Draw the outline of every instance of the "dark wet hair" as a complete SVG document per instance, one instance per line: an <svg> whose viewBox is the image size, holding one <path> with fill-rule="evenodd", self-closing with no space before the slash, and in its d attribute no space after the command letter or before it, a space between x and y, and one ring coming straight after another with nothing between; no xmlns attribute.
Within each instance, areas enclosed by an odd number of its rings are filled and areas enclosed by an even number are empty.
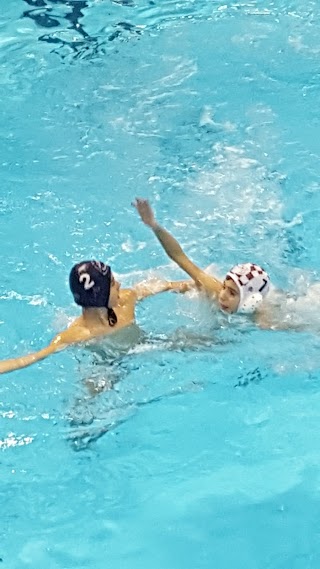
<svg viewBox="0 0 320 569"><path fill-rule="evenodd" d="M72 267L69 277L69 284L75 303L84 308L94 307L97 308L106 308L108 313L109 326L114 326L117 322L117 317L114 311L108 307L111 285L111 279L112 275L110 266L98 261L91 260L80 262Z"/></svg>

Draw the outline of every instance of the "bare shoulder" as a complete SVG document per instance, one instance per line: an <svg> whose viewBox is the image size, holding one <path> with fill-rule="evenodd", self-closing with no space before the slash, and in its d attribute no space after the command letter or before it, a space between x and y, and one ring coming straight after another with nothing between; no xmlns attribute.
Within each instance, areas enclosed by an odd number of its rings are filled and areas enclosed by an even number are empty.
<svg viewBox="0 0 320 569"><path fill-rule="evenodd" d="M255 313L254 318L255 322L259 328L268 330L269 329L273 329L275 324L273 320L272 315L269 311L264 308L261 309Z"/></svg>
<svg viewBox="0 0 320 569"><path fill-rule="evenodd" d="M284 291L277 289L272 289L255 314L255 321L258 326L263 329L276 330L283 330L291 327L287 324L289 324L286 320L284 310L287 295Z"/></svg>
<svg viewBox="0 0 320 569"><path fill-rule="evenodd" d="M128 304L133 304L136 302L137 298L137 294L134 288L130 288L126 289L121 289L119 293L119 305L124 306Z"/></svg>
<svg viewBox="0 0 320 569"><path fill-rule="evenodd" d="M308 320L306 320L306 311L308 307L308 299L287 293L281 290L275 290L263 304L256 315L256 322L258 326L264 329L277 330L284 330L301 331L312 328L317 330L318 326L318 318L316 313L315 316L316 325L311 324L311 314L309 311Z"/></svg>
<svg viewBox="0 0 320 569"><path fill-rule="evenodd" d="M55 345L57 350L62 349L66 346L77 343L84 342L89 339L90 339L91 335L90 331L81 323L81 319L79 318L73 322L69 328L58 333L54 338L51 343L51 344Z"/></svg>

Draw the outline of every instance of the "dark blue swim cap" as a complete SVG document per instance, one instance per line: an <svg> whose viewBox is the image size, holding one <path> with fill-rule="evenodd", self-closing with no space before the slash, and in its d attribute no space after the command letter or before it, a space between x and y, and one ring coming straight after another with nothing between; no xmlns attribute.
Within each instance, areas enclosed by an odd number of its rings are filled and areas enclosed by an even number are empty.
<svg viewBox="0 0 320 569"><path fill-rule="evenodd" d="M89 260L76 264L71 270L69 278L70 289L74 297L75 302L82 307L94 307L99 308L103 307L108 308L108 304L111 284L111 267L99 261Z"/></svg>

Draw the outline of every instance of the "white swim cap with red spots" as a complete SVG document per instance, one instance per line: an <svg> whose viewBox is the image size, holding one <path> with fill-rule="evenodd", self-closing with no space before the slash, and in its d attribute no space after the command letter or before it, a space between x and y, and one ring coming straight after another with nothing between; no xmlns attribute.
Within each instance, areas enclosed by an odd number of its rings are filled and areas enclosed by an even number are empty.
<svg viewBox="0 0 320 569"><path fill-rule="evenodd" d="M268 292L270 287L270 279L266 271L257 264L246 263L234 266L227 274L227 277L231 278L238 288L240 295L240 299L237 312L251 313L255 311L259 306Z"/></svg>

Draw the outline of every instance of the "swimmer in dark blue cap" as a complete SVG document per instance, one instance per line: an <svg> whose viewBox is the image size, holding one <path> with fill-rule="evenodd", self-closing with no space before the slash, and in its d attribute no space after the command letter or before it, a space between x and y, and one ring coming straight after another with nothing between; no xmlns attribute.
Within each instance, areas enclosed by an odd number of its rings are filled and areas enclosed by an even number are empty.
<svg viewBox="0 0 320 569"><path fill-rule="evenodd" d="M117 317L112 307L118 302L120 285L115 280L111 272L110 266L98 261L83 261L73 267L70 273L69 280L70 288L76 303L83 308L105 308L109 325L112 327L117 324Z"/></svg>
<svg viewBox="0 0 320 569"><path fill-rule="evenodd" d="M137 302L149 296L168 291L185 292L190 286L188 281L180 281L176 282L155 280L142 282L129 289L121 289L120 284L115 278L111 270L110 266L98 261L88 260L76 264L71 270L69 278L70 288L76 303L82 307L82 315L73 322L69 328L57 334L50 344L40 351L16 358L0 362L0 374L26 367L45 358L51 354L64 349L70 345L116 334L117 332L134 324L135 320L135 306Z"/></svg>

